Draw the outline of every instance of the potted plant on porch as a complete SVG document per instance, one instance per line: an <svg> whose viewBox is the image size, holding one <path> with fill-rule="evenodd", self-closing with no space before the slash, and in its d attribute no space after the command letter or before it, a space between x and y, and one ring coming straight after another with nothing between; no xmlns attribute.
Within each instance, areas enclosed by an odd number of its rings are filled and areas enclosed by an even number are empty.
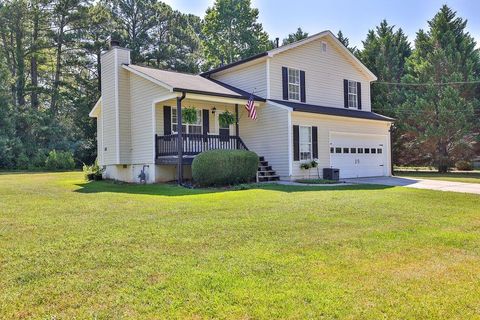
<svg viewBox="0 0 480 320"><path fill-rule="evenodd" d="M182 114L183 122L187 123L188 124L193 124L197 122L197 110L193 107L187 107L182 109Z"/></svg>
<svg viewBox="0 0 480 320"><path fill-rule="evenodd" d="M218 115L219 119L220 128L221 127L225 128L235 123L235 117L231 112L227 111L226 111Z"/></svg>

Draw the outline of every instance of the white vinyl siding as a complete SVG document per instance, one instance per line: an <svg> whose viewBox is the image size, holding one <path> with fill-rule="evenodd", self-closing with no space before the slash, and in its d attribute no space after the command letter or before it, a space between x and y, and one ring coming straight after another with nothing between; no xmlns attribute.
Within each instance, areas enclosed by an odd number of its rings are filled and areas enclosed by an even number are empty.
<svg viewBox="0 0 480 320"><path fill-rule="evenodd" d="M115 71L115 51L112 50L104 54L101 58L102 67L101 71L102 91L102 101L103 133L103 146L104 150L103 155L103 163L106 165L111 164L115 164L117 159L117 152L116 137L117 133L116 120L116 102L115 79L116 72Z"/></svg>
<svg viewBox="0 0 480 320"><path fill-rule="evenodd" d="M117 64L119 65L118 74L118 100L119 132L119 164L129 164L131 161L131 118L130 89L129 91L130 83L130 72L120 66L124 63L129 63L130 61L129 54L130 56L130 51L126 50L118 50L117 51Z"/></svg>
<svg viewBox="0 0 480 320"><path fill-rule="evenodd" d="M343 80L346 79L362 82L362 110L367 111L371 111L370 95L370 83L366 74L353 62L352 58L347 56L338 46L329 39L325 37L309 43L283 52L273 56L270 60L270 89L271 99L283 100L282 87L282 66L286 66L306 71L305 75L306 91L306 100L309 104L313 104L332 107L344 108L344 89ZM328 50L323 53L321 41L328 43Z"/></svg>
<svg viewBox="0 0 480 320"><path fill-rule="evenodd" d="M102 90L102 106L104 145L103 160L105 165L122 163L126 164L130 162L131 137L130 130L130 121L129 77L128 72L124 71L121 65L124 63L129 63L129 51L124 49L114 49L104 54L101 58L102 68L101 72Z"/></svg>
<svg viewBox="0 0 480 320"><path fill-rule="evenodd" d="M153 101L157 100L162 96L169 93L169 91L143 78L131 73L130 78L131 81L130 94L132 109L131 127L132 137L131 159L133 164L142 163L153 163L154 161L153 155L154 131L152 125L153 109L152 105Z"/></svg>
<svg viewBox="0 0 480 320"><path fill-rule="evenodd" d="M297 112L292 112L292 124L302 126L317 126L318 130L318 162L321 173L323 168L328 168L331 166L330 161L330 135L334 132L342 132L355 134L359 136L364 135L384 135L389 136L390 123L386 122L351 118L313 114ZM301 161L293 161L293 166L292 170L293 178L305 177L306 172L300 168ZM389 140L388 140L383 152L387 153L387 166L390 162L390 149ZM342 148L351 146L341 146ZM343 152L343 149L339 152Z"/></svg>
<svg viewBox="0 0 480 320"><path fill-rule="evenodd" d="M240 136L246 145L250 150L255 152L260 156L264 156L274 170L283 178L288 178L289 172L289 145L288 140L289 132L288 111L284 109L271 105L267 102L265 105L257 108L258 116L256 121L248 119L245 108L241 108L239 130Z"/></svg>
<svg viewBox="0 0 480 320"><path fill-rule="evenodd" d="M266 98L267 94L267 79L266 62L261 62L256 64L248 66L239 66L235 68L228 69L222 72L216 73L212 75L212 78L233 86L243 90L250 93L255 89L255 94L261 97Z"/></svg>
<svg viewBox="0 0 480 320"><path fill-rule="evenodd" d="M104 165L103 156L103 137L102 116L102 112L101 110L96 119L97 123L97 160L99 165Z"/></svg>

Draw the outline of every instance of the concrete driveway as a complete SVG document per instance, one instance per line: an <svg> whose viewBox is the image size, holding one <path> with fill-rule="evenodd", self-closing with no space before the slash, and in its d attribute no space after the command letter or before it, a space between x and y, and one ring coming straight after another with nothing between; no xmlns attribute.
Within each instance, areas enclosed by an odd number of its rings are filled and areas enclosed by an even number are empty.
<svg viewBox="0 0 480 320"><path fill-rule="evenodd" d="M442 191L446 191L466 193L480 194L480 184L456 182L413 178L403 177L373 177L369 178L364 178L344 179L346 183L361 184L374 184L392 186L402 186L411 188L435 190Z"/></svg>

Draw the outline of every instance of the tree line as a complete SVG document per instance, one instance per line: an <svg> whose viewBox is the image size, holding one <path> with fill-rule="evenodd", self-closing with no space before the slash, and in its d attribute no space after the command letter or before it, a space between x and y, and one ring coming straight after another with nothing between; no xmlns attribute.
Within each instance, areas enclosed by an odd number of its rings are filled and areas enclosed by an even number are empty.
<svg viewBox="0 0 480 320"><path fill-rule="evenodd" d="M195 73L245 58L272 48L276 45L258 21L259 10L252 7L250 0L216 0L203 17L182 13L157 0L0 0L0 168L23 169L42 167L50 150L71 151L77 164L93 162L96 156L95 122L87 115L100 95L100 56L108 46L108 39L112 37L131 50L132 63L185 72ZM394 133L394 151L396 164L434 165L443 171L454 165L456 161L472 159L479 136L479 68L480 60L475 41L465 29L467 22L445 5L429 22L429 30L419 30L412 46L402 30L383 21L366 35L362 49L351 47L348 38L340 31L336 37L378 76L378 81L372 85L372 110L397 118ZM283 38L282 45L303 39L309 34L300 28Z"/></svg>

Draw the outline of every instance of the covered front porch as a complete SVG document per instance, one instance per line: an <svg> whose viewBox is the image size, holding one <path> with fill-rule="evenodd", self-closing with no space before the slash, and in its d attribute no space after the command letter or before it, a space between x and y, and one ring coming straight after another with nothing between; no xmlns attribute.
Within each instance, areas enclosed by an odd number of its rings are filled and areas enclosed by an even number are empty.
<svg viewBox="0 0 480 320"><path fill-rule="evenodd" d="M154 141L154 149L155 165L161 165L176 166L176 175L178 182L183 180L183 166L191 165L195 156L205 151L218 149L229 150L248 150L247 146L242 139L239 125L241 121L254 121L249 119L244 107L248 99L243 99L184 93L175 98L157 102L154 105L155 130ZM186 122L182 111L186 108L196 110L196 117L194 122ZM227 124L219 120L225 112L234 120ZM261 107L257 101L256 106Z"/></svg>

